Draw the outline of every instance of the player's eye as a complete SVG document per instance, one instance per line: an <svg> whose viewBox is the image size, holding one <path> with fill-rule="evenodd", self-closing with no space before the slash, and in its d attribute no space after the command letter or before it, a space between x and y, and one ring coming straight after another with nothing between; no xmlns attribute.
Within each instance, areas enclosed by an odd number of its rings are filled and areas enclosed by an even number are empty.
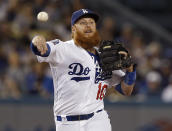
<svg viewBox="0 0 172 131"><path fill-rule="evenodd" d="M88 23L93 24L95 23L92 21Z"/></svg>
<svg viewBox="0 0 172 131"><path fill-rule="evenodd" d="M81 21L83 22L78 23L81 25L87 25L87 22Z"/></svg>
<svg viewBox="0 0 172 131"><path fill-rule="evenodd" d="M92 21L88 22L84 21L82 21L78 24L83 25L93 25L95 23Z"/></svg>

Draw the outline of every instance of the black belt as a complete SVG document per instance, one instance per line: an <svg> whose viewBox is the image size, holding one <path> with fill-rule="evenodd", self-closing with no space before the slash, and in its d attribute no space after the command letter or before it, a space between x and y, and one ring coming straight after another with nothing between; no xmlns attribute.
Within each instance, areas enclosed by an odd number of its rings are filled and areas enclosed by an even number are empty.
<svg viewBox="0 0 172 131"><path fill-rule="evenodd" d="M62 121L63 119L64 118L68 121L74 121L83 120L87 120L94 116L94 113L89 113L91 114L76 115L75 115L65 116L67 117L57 116L57 121ZM102 109L95 112L98 113L104 110Z"/></svg>

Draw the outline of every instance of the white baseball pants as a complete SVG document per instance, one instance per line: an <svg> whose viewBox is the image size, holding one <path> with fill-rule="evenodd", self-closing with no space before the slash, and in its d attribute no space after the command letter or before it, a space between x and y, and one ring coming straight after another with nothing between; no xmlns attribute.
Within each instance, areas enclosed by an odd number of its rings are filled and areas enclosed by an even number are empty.
<svg viewBox="0 0 172 131"><path fill-rule="evenodd" d="M95 113L93 117L87 120L73 121L64 121L66 120L58 121L56 119L56 117L55 117L56 131L112 131L111 127L110 120L108 117L108 116L107 112L103 110L104 111L98 112L100 113Z"/></svg>

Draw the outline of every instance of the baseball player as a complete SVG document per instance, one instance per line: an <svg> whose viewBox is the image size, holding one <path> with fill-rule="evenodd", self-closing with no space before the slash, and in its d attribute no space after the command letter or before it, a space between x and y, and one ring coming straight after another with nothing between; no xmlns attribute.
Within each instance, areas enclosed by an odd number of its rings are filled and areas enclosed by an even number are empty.
<svg viewBox="0 0 172 131"><path fill-rule="evenodd" d="M72 14L71 22L72 32L72 40L66 41L64 42L58 39L46 42L46 39L42 36L38 35L33 38L31 44L31 48L34 54L36 55L39 62L45 62L49 63L52 73L54 85L54 117L57 131L112 131L111 127L107 112L104 109L104 105L103 100L107 88L113 87L121 93L125 95L130 95L133 89L134 84L135 80L135 72L132 65L126 69L128 73L125 73L121 70L114 70L111 78L106 80L102 78L101 71L102 73L102 69L100 66L100 58L97 51L95 47L98 47L100 42L100 37L96 28L96 23L100 17L96 13L88 9L80 9Z"/></svg>

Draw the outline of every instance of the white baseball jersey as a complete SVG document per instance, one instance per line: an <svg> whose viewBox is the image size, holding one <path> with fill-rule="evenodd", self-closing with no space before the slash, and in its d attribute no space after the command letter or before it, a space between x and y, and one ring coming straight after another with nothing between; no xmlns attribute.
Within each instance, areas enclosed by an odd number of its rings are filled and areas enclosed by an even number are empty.
<svg viewBox="0 0 172 131"><path fill-rule="evenodd" d="M82 48L75 45L73 40L62 42L57 39L50 41L46 43L49 44L51 50L49 56L45 57L37 56L39 62L48 62L50 66L52 73L54 85L54 111L55 115L75 115L86 114L91 113L104 108L103 99L107 87L113 85L119 84L121 80L120 78L126 74L120 70L113 72L113 78L107 81L102 81L100 75L101 70L99 66L98 57Z"/></svg>

